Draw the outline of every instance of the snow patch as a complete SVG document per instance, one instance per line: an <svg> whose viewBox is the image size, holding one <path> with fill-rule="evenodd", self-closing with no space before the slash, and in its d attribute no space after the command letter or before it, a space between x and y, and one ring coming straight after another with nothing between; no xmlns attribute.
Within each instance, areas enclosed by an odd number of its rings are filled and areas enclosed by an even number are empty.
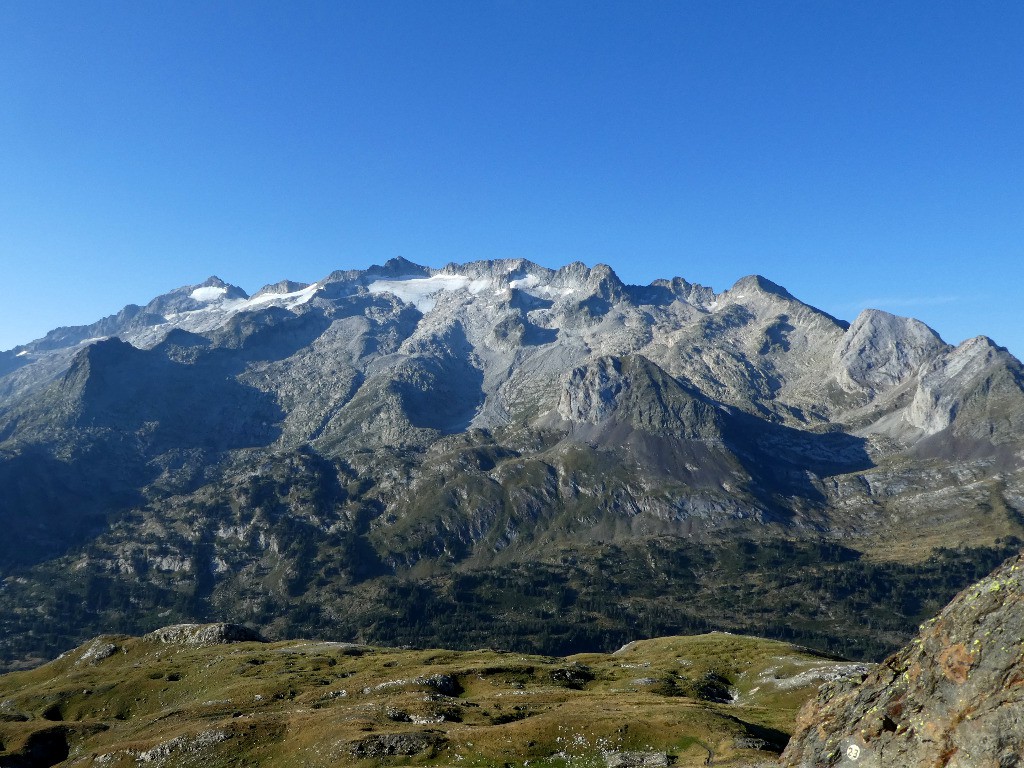
<svg viewBox="0 0 1024 768"><path fill-rule="evenodd" d="M247 309L264 304L273 303L282 303L290 308L304 304L311 300L316 293L321 288L317 282L307 287L294 292L281 294L267 293L247 300L241 305L240 309Z"/></svg>
<svg viewBox="0 0 1024 768"><path fill-rule="evenodd" d="M223 297L227 291L226 287L207 286L194 289L190 294L190 298L202 302L210 302L215 301Z"/></svg>
<svg viewBox="0 0 1024 768"><path fill-rule="evenodd" d="M547 284L543 284L538 276L534 275L527 275L526 277L509 281L509 287L513 289L518 289L536 298L548 298L560 296L567 296L575 292L577 289L571 286L566 286L560 291Z"/></svg>
<svg viewBox="0 0 1024 768"><path fill-rule="evenodd" d="M524 290L537 287L540 282L539 278L535 275L529 275L523 278L509 281L509 287L516 289Z"/></svg>
<svg viewBox="0 0 1024 768"><path fill-rule="evenodd" d="M243 311L260 309L265 306L276 305L290 310L309 301L321 287L315 283L307 287L290 293L278 294L269 293L246 299L239 298L215 300L227 292L227 288L207 287L197 288L189 295L194 299L205 302L205 306L179 313L172 313L165 316L170 325L178 325L194 330L212 327L211 323L219 322ZM189 317L190 325L180 324L180 319ZM198 318L203 318L198 325L194 324Z"/></svg>
<svg viewBox="0 0 1024 768"><path fill-rule="evenodd" d="M23 350L23 351L16 353L15 357L20 357L25 356L29 354L29 350Z"/></svg>
<svg viewBox="0 0 1024 768"><path fill-rule="evenodd" d="M465 290L474 295L481 293L491 285L491 280L486 278L473 279L465 275L455 275L442 274L424 278L418 277L413 278L381 279L373 281L366 287L373 294L390 293L396 296L404 302L415 305L419 311L425 314L431 311L436 304L438 294L445 291L454 291Z"/></svg>

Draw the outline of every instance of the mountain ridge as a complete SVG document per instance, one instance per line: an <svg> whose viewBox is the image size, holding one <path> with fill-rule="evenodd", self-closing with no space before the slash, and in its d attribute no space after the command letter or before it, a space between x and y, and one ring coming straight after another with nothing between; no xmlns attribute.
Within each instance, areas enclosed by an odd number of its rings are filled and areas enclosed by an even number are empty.
<svg viewBox="0 0 1024 768"><path fill-rule="evenodd" d="M4 545L0 621L12 634L30 627L28 605L41 603L48 640L8 640L6 658L66 644L92 629L147 630L161 618L245 621L275 636L331 630L389 642L419 632L446 642L445 611L488 622L504 637L519 632L532 650L556 651L628 639L633 625L661 634L717 628L786 633L780 617L751 618L736 590L773 606L792 598L801 641L840 652L877 655L904 640L923 616L1024 536L1024 368L1006 350L981 337L953 347L918 321L868 309L848 324L804 303L765 277L749 276L720 293L679 278L629 287L606 265L547 268L519 259L424 268L401 259L365 270L338 271L313 284L279 282L250 296L217 278L171 291L141 307L19 347L16 369L0 368L0 520L13 534ZM72 636L57 626L58 605L90 588ZM855 626L857 605L880 608L879 629ZM874 580L903 586L905 601L887 606ZM794 560L786 589L773 571L783 550ZM534 604L535 616L500 609L507 599ZM588 637L571 640L575 621L589 622ZM556 627L559 639L543 640L544 627ZM514 589L529 581L532 598Z"/></svg>

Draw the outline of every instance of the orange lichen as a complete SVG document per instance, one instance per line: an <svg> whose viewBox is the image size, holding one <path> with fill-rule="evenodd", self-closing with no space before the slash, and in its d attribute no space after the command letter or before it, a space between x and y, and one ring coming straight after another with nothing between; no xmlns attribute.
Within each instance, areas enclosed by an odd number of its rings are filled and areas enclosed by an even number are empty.
<svg viewBox="0 0 1024 768"><path fill-rule="evenodd" d="M975 661L975 655L968 651L962 643L958 643L948 646L939 656L940 667L945 677L955 683L962 684L967 681L968 674Z"/></svg>

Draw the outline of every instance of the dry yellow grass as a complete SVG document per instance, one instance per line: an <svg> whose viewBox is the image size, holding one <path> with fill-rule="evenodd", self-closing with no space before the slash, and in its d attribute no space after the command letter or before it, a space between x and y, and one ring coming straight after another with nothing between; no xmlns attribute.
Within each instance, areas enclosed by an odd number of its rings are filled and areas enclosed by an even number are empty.
<svg viewBox="0 0 1024 768"><path fill-rule="evenodd" d="M740 764L772 756L787 736L797 708L815 691L824 674L843 665L784 643L717 633L640 641L615 654L586 654L563 659L492 651L398 650L319 642L235 643L199 647L124 636L100 638L42 667L0 677L0 760L33 755L37 765L100 766L304 766L438 765L465 766L604 766L608 753L641 752L670 757L678 766L703 765L712 753L715 765Z"/></svg>

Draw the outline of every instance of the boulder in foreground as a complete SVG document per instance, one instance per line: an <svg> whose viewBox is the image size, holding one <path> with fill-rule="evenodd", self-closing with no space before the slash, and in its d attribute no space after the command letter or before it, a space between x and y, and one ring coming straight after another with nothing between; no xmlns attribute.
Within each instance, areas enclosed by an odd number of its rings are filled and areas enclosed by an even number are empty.
<svg viewBox="0 0 1024 768"><path fill-rule="evenodd" d="M1008 560L988 577L960 593L936 618L923 625L918 638L871 671L861 683L840 682L823 685L816 700L808 701L798 716L796 731L783 755L782 764L790 768L824 768L830 766L855 766L864 768L938 766L953 768L1013 768L1024 765L1024 553Z"/></svg>

